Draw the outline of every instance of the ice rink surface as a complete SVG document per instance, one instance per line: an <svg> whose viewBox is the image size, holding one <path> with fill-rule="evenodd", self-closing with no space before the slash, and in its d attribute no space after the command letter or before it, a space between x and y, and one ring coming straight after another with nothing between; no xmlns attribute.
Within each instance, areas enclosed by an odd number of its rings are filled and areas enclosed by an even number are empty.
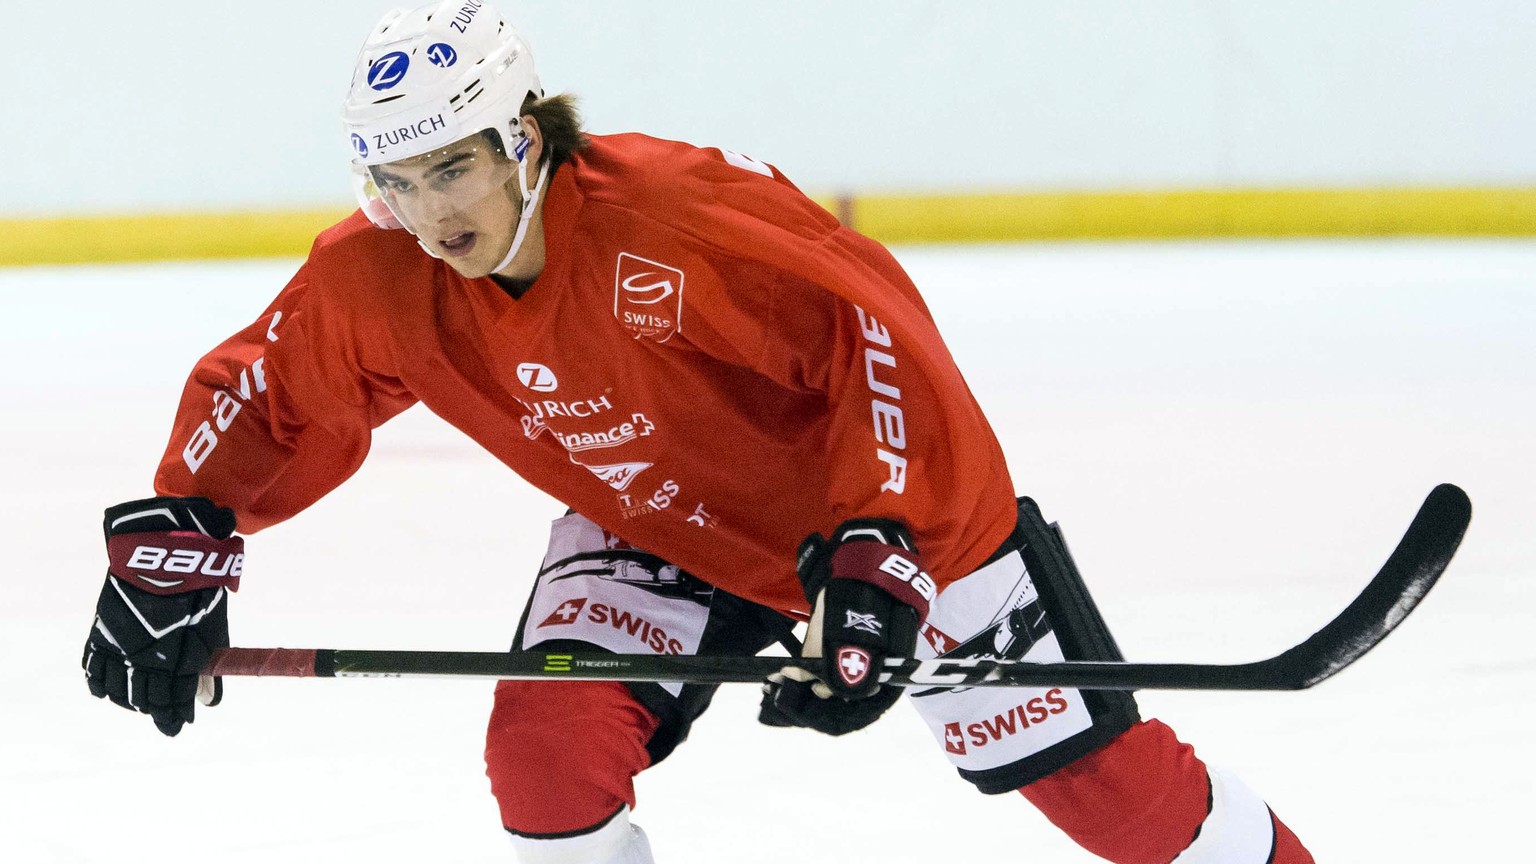
<svg viewBox="0 0 1536 864"><path fill-rule="evenodd" d="M1314 691L1279 694L1142 693L1143 714L1165 719L1208 760L1234 769L1287 820L1322 862L1492 861L1527 847L1536 771L1529 716L1536 684L1536 455L1536 242L1402 242L928 247L899 249L1005 447L1016 485L1061 524L1105 615L1130 659L1238 662L1270 655L1308 635L1343 606L1378 568L1432 485L1451 480L1469 491L1476 514L1461 553L1419 610L1371 656ZM271 864L510 861L479 756L491 682L228 680L225 701L176 738L86 693L78 662L105 561L99 525L103 507L147 494L185 375L199 354L257 315L297 264L276 262L0 270L0 383L4 396L4 586L0 604L0 862ZM420 407L379 430L371 459L354 479L297 519L256 535L230 621L237 645L302 647L504 649L559 508ZM639 779L639 811L661 864L986 861L1091 862L1017 795L983 797L957 778L915 715L902 705L866 732L838 740L757 726L753 687L726 688L684 748Z"/></svg>

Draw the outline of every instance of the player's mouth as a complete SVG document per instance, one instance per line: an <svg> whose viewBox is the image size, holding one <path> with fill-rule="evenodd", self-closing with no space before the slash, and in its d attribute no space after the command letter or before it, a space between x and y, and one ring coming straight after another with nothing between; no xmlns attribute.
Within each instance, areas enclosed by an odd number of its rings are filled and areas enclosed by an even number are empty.
<svg viewBox="0 0 1536 864"><path fill-rule="evenodd" d="M475 246L477 241L477 234L473 232L461 232L439 241L439 246L449 255L456 257L461 257L469 254Z"/></svg>

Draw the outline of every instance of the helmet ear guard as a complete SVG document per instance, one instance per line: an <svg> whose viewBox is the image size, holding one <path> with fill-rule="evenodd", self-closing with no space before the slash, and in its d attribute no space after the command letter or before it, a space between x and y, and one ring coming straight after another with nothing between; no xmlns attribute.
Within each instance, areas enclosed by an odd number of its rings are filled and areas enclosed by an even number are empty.
<svg viewBox="0 0 1536 864"><path fill-rule="evenodd" d="M489 128L482 131L491 139L501 154L517 162L523 161L532 143L520 117L509 119L506 130Z"/></svg>

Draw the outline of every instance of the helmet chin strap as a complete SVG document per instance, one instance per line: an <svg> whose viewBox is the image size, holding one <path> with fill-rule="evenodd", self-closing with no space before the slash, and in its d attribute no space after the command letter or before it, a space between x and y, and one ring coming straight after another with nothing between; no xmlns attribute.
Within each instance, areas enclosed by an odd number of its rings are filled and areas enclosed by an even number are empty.
<svg viewBox="0 0 1536 864"><path fill-rule="evenodd" d="M522 190L522 210L516 232L509 249L502 261L491 271L494 275L509 266L521 247L526 235L539 195L543 190L549 168L549 160L542 160L535 185L530 188L527 181L527 162L524 158L518 162L519 185Z"/></svg>

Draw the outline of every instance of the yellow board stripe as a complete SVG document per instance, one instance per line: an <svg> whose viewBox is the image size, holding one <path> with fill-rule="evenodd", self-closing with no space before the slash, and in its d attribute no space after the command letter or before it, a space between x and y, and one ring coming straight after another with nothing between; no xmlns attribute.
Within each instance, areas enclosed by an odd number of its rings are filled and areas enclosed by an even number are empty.
<svg viewBox="0 0 1536 864"><path fill-rule="evenodd" d="M92 216L28 219L0 219L0 266L295 256L304 256L318 232L346 217L349 209L334 208L316 210L222 213L151 214L132 216Z"/></svg>
<svg viewBox="0 0 1536 864"><path fill-rule="evenodd" d="M1196 190L998 194L944 194L828 196L817 199L859 231L885 243L907 243L1097 239L1427 236L1536 236L1536 188L1468 188L1424 189L1310 189ZM349 211L338 208L289 211L0 219L0 266L288 256L304 255L317 232L341 219Z"/></svg>
<svg viewBox="0 0 1536 864"><path fill-rule="evenodd" d="M999 195L945 195L873 196L838 202L858 230L887 243L1099 239L1423 236L1536 236L1536 188L1483 189L1190 190Z"/></svg>

